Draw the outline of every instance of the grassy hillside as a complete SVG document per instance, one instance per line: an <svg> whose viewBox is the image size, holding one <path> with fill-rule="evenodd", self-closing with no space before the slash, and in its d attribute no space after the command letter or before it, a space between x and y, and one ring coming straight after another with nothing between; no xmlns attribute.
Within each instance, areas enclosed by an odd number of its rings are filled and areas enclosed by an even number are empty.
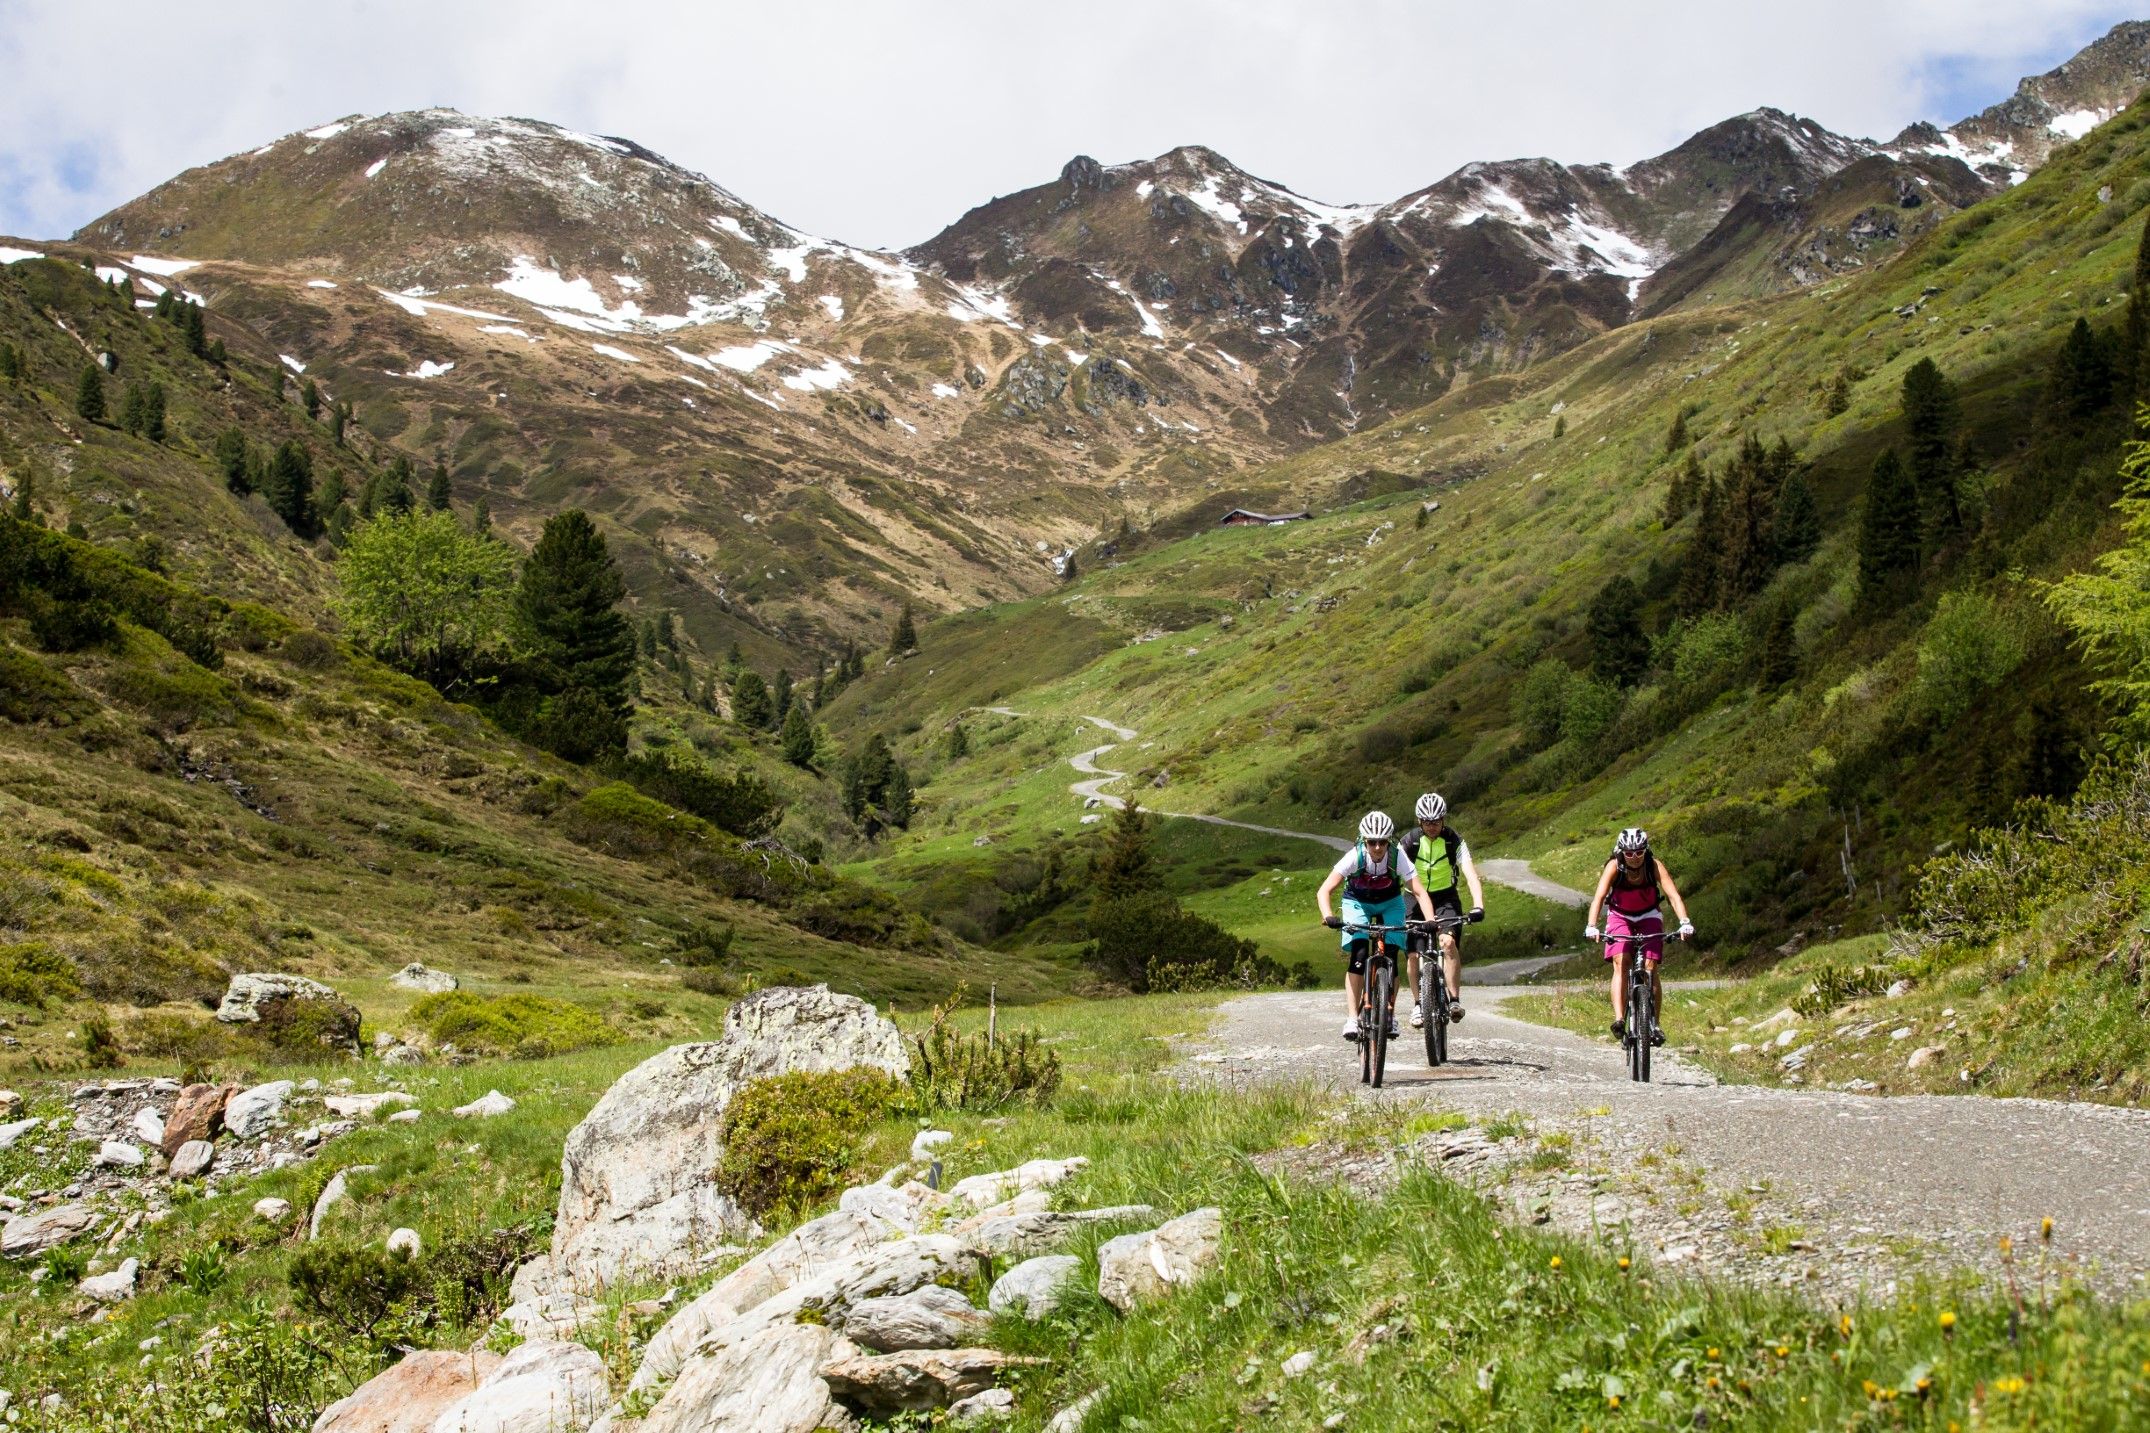
<svg viewBox="0 0 2150 1433"><path fill-rule="evenodd" d="M2055 412L2048 376L2076 319L2116 329L2150 191L2150 115L2138 108L2065 149L2025 184L1940 225L1887 265L1810 293L1668 316L1611 334L1517 376L1478 385L1379 429L1244 476L1245 492L1338 491L1368 472L1419 474L1426 490L1323 509L1313 522L1140 540L1077 556L1082 578L1059 593L929 626L918 657L870 675L837 702L831 721L888 729L928 772L925 831L889 847L888 864L928 841L938 860L993 862L992 848L967 844L1062 796L1059 758L1085 744L1071 723L1092 714L1139 729L1133 788L1157 804L1309 829L1337 828L1367 804L1398 808L1421 788L1445 789L1478 848L1528 856L1554 877L1587 885L1613 829L1637 821L1656 830L1720 958L1767 952L1791 936L1874 927L1901 909L1920 861L2077 764L2106 716L2083 693L2086 677L2030 584L2081 567L2112 538L2124 404L2079 417ZM1683 613L1678 596L1697 518L1665 523L1665 494L1690 453L1667 449L1678 416L1705 471L1722 471L1747 437L1788 442L1820 515L1818 546L1736 602ZM1963 522L1899 601L1861 605L1856 557L1862 498L1876 454L1903 441L1902 376L1930 357L1958 390ZM1633 688L1591 688L1589 605L1613 575L1632 578L1651 657ZM1013 770L931 759L946 726L976 705L1007 705L1031 718ZM1789 669L1763 680L1767 627L1780 609L1790 614ZM1962 659L1965 629L2003 631L2007 640ZM1041 744L1037 721L1057 721L1066 736Z"/></svg>

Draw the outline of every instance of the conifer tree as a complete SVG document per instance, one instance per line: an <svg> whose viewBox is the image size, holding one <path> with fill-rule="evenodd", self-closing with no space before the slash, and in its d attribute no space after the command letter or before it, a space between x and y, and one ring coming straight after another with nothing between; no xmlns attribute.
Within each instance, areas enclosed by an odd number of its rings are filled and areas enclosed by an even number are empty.
<svg viewBox="0 0 2150 1433"><path fill-rule="evenodd" d="M1859 547L1859 579L1862 599L1871 607L1881 607L1905 597L1915 589L1920 550L1920 511L1918 491L1894 448L1884 450L1874 463L1862 516Z"/></svg>
<svg viewBox="0 0 2150 1433"><path fill-rule="evenodd" d="M917 643L911 604L905 602L893 630L889 649L892 654L899 656L916 649Z"/></svg>
<svg viewBox="0 0 2150 1433"><path fill-rule="evenodd" d="M952 761L960 760L967 756L970 748L966 729L958 722L949 728L945 741L945 755L947 760Z"/></svg>
<svg viewBox="0 0 2150 1433"><path fill-rule="evenodd" d="M638 651L642 656L654 658L659 650L654 621L645 619L638 629Z"/></svg>
<svg viewBox="0 0 2150 1433"><path fill-rule="evenodd" d="M750 668L742 668L733 681L731 691L732 720L749 731L766 729L772 722L773 706L767 685L759 673Z"/></svg>
<svg viewBox="0 0 2150 1433"><path fill-rule="evenodd" d="M1665 451L1667 455L1675 454L1689 443L1689 437L1686 422L1686 411L1684 407L1677 411L1667 433L1665 444Z"/></svg>
<svg viewBox="0 0 2150 1433"><path fill-rule="evenodd" d="M1592 674L1598 681L1622 688L1633 686L1648 666L1650 651L1640 618L1641 593L1633 581L1623 574L1615 574L1600 590L1588 611L1587 626Z"/></svg>
<svg viewBox="0 0 2150 1433"><path fill-rule="evenodd" d="M103 375L98 365L93 362L84 366L79 376L75 401L75 410L80 418L90 423L102 423L107 415Z"/></svg>
<svg viewBox="0 0 2150 1433"><path fill-rule="evenodd" d="M34 522L37 516L33 503L33 478L25 472L14 485L9 507L10 515L19 521Z"/></svg>
<svg viewBox="0 0 2150 1433"><path fill-rule="evenodd" d="M1793 461L1788 446L1766 451L1758 438L1747 434L1730 468L1721 545L1718 602L1736 605L1765 587L1775 562L1774 523L1780 480Z"/></svg>
<svg viewBox="0 0 2150 1433"><path fill-rule="evenodd" d="M2088 421L2102 411L2111 397L2113 382L2112 364L2105 345L2080 315L2056 354L2048 382L2048 407L2057 421L2077 425Z"/></svg>
<svg viewBox="0 0 2150 1433"><path fill-rule="evenodd" d="M1848 377L1841 369L1835 376L1826 393L1823 405L1824 416L1835 417L1847 412L1850 405L1850 387Z"/></svg>
<svg viewBox="0 0 2150 1433"><path fill-rule="evenodd" d="M1797 675L1798 653L1795 624L1796 612L1791 601L1780 601L1773 606L1764 627L1760 647L1758 681L1765 691L1783 686Z"/></svg>
<svg viewBox="0 0 2150 1433"><path fill-rule="evenodd" d="M1094 901L1097 905L1162 888L1162 877L1156 869L1152 840L1152 821L1132 799L1114 813L1105 828L1100 845L1091 862L1090 880Z"/></svg>
<svg viewBox="0 0 2150 1433"><path fill-rule="evenodd" d="M1704 476L1697 452L1690 447L1685 465L1675 471L1667 489L1663 507L1662 525L1668 530L1679 523L1698 499L1704 480Z"/></svg>
<svg viewBox="0 0 2150 1433"><path fill-rule="evenodd" d="M206 356L207 343L203 305L186 300L182 305L183 310L185 343L189 353L197 357Z"/></svg>
<svg viewBox="0 0 2150 1433"><path fill-rule="evenodd" d="M680 644L679 626L676 613L669 607L660 610L657 617L658 637L661 645L670 651L678 652Z"/></svg>
<svg viewBox="0 0 2150 1433"><path fill-rule="evenodd" d="M2081 781L2085 770L2079 739L2067 724L2059 707L2048 697L2032 701L2028 713L2029 732L2022 745L2023 767L2018 786L2024 795L2059 800L2072 795Z"/></svg>
<svg viewBox="0 0 2150 1433"><path fill-rule="evenodd" d="M1795 471L1786 480L1778 498L1774 533L1777 561L1788 565L1803 562L1818 549L1821 536L1819 512L1811 489L1803 473Z"/></svg>
<svg viewBox="0 0 2150 1433"><path fill-rule="evenodd" d="M347 404L338 399L331 407L330 420L331 441L338 446L344 445L346 429L350 415L350 410Z"/></svg>
<svg viewBox="0 0 2150 1433"><path fill-rule="evenodd" d="M22 373L22 361L19 351L10 343L0 343L0 378L12 382L19 379Z"/></svg>
<svg viewBox="0 0 2150 1433"><path fill-rule="evenodd" d="M1556 443L1566 435L1566 422L1564 414L1559 414L1556 418L1552 436Z"/></svg>
<svg viewBox="0 0 2150 1433"><path fill-rule="evenodd" d="M436 461L427 492L427 505L434 511L448 511L452 504L452 482L443 462Z"/></svg>
<svg viewBox="0 0 2150 1433"><path fill-rule="evenodd" d="M318 419L321 405L319 389L315 380L309 377L302 381L300 389L300 400L304 411L309 419Z"/></svg>
<svg viewBox="0 0 2150 1433"><path fill-rule="evenodd" d="M171 290L167 289L158 295L153 310L153 316L160 320L171 320L174 315L175 297Z"/></svg>
<svg viewBox="0 0 2150 1433"><path fill-rule="evenodd" d="M788 670L780 668L773 683L772 692L773 718L771 724L782 724L794 706L794 682Z"/></svg>
<svg viewBox="0 0 2150 1433"><path fill-rule="evenodd" d="M1722 556L1728 524L1722 485L1715 476L1705 478L1696 501L1697 518L1683 560L1678 581L1677 598L1680 609L1689 614L1710 610L1719 604Z"/></svg>
<svg viewBox="0 0 2150 1433"><path fill-rule="evenodd" d="M915 802L914 790L906 769L898 763L892 767L883 798L882 805L889 824L901 828L907 828L913 819Z"/></svg>
<svg viewBox="0 0 2150 1433"><path fill-rule="evenodd" d="M1953 386L1930 358L1923 358L1907 369L1902 383L1910 476L1919 500L1925 551L1929 556L1947 544L1962 527L1953 458L1956 434L1956 397Z"/></svg>
<svg viewBox="0 0 2150 1433"><path fill-rule="evenodd" d="M223 473L229 491L242 497L253 490L251 457L244 432L235 426L220 431L214 450L218 464Z"/></svg>
<svg viewBox="0 0 2150 1433"><path fill-rule="evenodd" d="M743 653L738 641L734 639L729 645L724 660L724 665L728 671L734 671L744 665Z"/></svg>
<svg viewBox="0 0 2150 1433"><path fill-rule="evenodd" d="M490 532L492 525L489 502L486 498L480 496L473 508L471 522L472 532L480 534Z"/></svg>
<svg viewBox="0 0 2150 1433"><path fill-rule="evenodd" d="M2150 226L2146 226L2138 242L2130 291L2130 299L2121 334L2117 366L2122 395L2132 405L2150 384Z"/></svg>
<svg viewBox="0 0 2150 1433"><path fill-rule="evenodd" d="M558 696L553 703L562 719L580 725L583 750L604 750L624 742L628 681L634 669L634 637L626 617L617 608L625 588L604 536L584 511L572 508L549 518L522 571L515 599L517 634L529 665Z"/></svg>
<svg viewBox="0 0 2150 1433"><path fill-rule="evenodd" d="M120 409L119 427L130 434L139 436L143 431L145 419L145 388L137 382L124 385Z"/></svg>
<svg viewBox="0 0 2150 1433"><path fill-rule="evenodd" d="M144 400L142 435L152 443L163 444L167 429L167 401L166 392L161 383L152 382L148 386Z"/></svg>
<svg viewBox="0 0 2150 1433"><path fill-rule="evenodd" d="M314 501L312 464L310 455L304 445L295 440L288 440L277 450L263 487L265 498L294 534L309 539L318 533L318 518Z"/></svg>
<svg viewBox="0 0 2150 1433"><path fill-rule="evenodd" d="M1075 581L1079 574L1075 555L1071 551L1064 559L1061 574L1061 578L1064 583L1071 583Z"/></svg>
<svg viewBox="0 0 2150 1433"><path fill-rule="evenodd" d="M809 770L814 764L815 744L813 728L803 703L793 702L784 718L780 733L780 748L783 758L792 765Z"/></svg>
<svg viewBox="0 0 2150 1433"><path fill-rule="evenodd" d="M220 366L225 364L228 359L228 353L224 341L221 337L212 337L208 343L205 355L210 362Z"/></svg>

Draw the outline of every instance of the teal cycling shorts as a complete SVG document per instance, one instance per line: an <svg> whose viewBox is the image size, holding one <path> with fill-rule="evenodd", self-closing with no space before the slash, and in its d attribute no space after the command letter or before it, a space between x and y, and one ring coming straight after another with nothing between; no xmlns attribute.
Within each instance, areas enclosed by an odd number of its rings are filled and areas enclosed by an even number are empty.
<svg viewBox="0 0 2150 1433"><path fill-rule="evenodd" d="M1403 928L1407 913L1407 899L1400 895L1387 902L1368 907L1346 896L1341 903L1341 915L1346 928L1341 933L1341 947L1347 950L1356 941L1366 940L1366 936L1349 928L1356 925L1377 924L1393 927L1384 938L1388 945L1400 951L1406 946L1406 935Z"/></svg>

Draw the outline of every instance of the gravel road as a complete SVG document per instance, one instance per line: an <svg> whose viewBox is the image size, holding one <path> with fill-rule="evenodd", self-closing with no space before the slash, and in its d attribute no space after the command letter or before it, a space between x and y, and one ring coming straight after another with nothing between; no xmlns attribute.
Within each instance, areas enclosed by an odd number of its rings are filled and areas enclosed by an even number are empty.
<svg viewBox="0 0 2150 1433"><path fill-rule="evenodd" d="M1498 1006L1517 986L1466 990L1467 1020L1452 1034L1449 1065L1429 1070L1409 1026L1391 1054L1387 1086L1377 1093L1359 1085L1357 1051L1338 1037L1344 1004L1339 991L1237 997L1223 1005L1204 1045L1188 1052L1192 1071L1229 1082L1312 1081L1357 1099L1428 1104L1479 1118L1521 1111L1538 1131L1565 1130L1579 1145L1572 1182L1589 1182L1568 1212L1595 1226L1630 1216L1649 1225L1642 1244L1674 1259L1754 1258L1776 1283L1818 1279L1834 1293L1885 1286L1912 1264L1956 1264L1996 1273L2000 1237L2012 1237L2024 1278L2035 1278L2041 1218L2055 1220L2053 1256L2105 1291L2141 1290L2150 1267L2150 1112L2041 1100L1932 1096L1875 1097L1828 1091L1728 1085L1662 1049L1652 1084L1631 1083L1618 1047L1501 1015ZM1663 1200L1654 1210L1638 1194L1668 1192L1688 1175L1701 1178L1684 1201ZM1757 1230L1775 1228L1776 1258L1760 1259ZM1670 1167L1647 1171L1637 1162L1653 1152ZM1668 1022L1677 1036L1677 996ZM1674 1202L1701 1206L1676 1215Z"/></svg>

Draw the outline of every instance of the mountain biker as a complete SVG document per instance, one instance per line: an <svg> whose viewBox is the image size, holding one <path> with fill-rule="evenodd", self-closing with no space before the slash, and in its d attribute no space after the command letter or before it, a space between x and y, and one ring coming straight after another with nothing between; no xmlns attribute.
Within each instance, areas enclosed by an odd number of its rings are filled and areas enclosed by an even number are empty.
<svg viewBox="0 0 2150 1433"><path fill-rule="evenodd" d="M1641 938L1652 984L1653 1007L1662 1010L1662 987L1658 969L1664 951L1664 927L1661 908L1668 900L1681 921L1676 934L1682 941L1691 939L1695 931L1680 893L1664 863L1651 852L1648 834L1639 827L1620 831L1587 910L1586 941L1604 941L1604 959L1612 963L1613 1036L1620 1039L1626 1033L1626 992L1629 969L1628 940ZM1655 1021L1647 1036L1655 1047L1665 1043L1661 1024ZM1602 936L1596 920L1602 905L1606 923Z"/></svg>
<svg viewBox="0 0 2150 1433"><path fill-rule="evenodd" d="M1466 842L1446 823L1448 804L1438 793L1424 793L1418 798L1413 811L1419 825L1401 839L1402 852L1411 860L1437 911L1474 923L1484 919L1483 889ZM1450 999L1449 1019L1458 1023L1465 1017L1460 998L1460 946L1456 932L1444 931L1438 936ZM1432 932L1414 933L1409 964L1410 989L1415 993L1410 1022L1415 1029L1423 1026L1424 1012L1418 999L1421 952L1432 949ZM1459 875L1470 891L1471 907L1466 915L1458 893Z"/></svg>
<svg viewBox="0 0 2150 1433"><path fill-rule="evenodd" d="M1337 861L1315 896L1323 924L1333 929L1344 929L1341 946L1347 958L1345 985L1349 1007L1342 1038L1355 1041L1359 1036L1358 1016L1363 1000L1363 979L1371 949L1367 938L1343 928L1353 925L1379 924L1391 928L1383 939L1390 948L1401 949L1405 946L1406 892L1413 896L1426 919L1433 919L1433 904L1414 865L1395 846L1393 820L1381 811L1370 811L1359 821L1358 842ZM1344 892L1342 917L1331 913L1331 896L1341 886ZM1398 1036L1393 1006L1380 1014L1386 1020L1389 1039Z"/></svg>

